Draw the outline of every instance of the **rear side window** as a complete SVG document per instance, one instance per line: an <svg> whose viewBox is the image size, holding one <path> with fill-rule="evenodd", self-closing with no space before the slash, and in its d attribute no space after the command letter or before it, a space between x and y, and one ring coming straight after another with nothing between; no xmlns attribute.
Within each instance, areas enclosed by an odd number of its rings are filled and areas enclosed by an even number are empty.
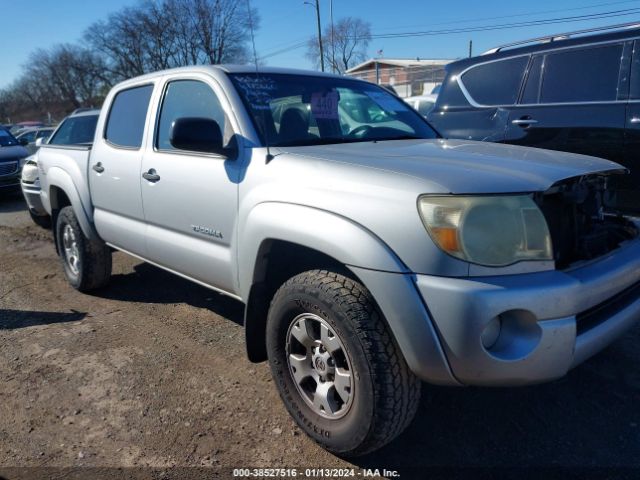
<svg viewBox="0 0 640 480"><path fill-rule="evenodd" d="M84 115L86 116L72 117L65 120L58 129L53 137L48 143L50 145L74 145L91 144L94 139L95 132L98 115Z"/></svg>
<svg viewBox="0 0 640 480"><path fill-rule="evenodd" d="M529 58L525 56L492 62L473 67L461 76L461 81L474 101L482 105L510 105L515 104L517 98L524 73Z"/></svg>
<svg viewBox="0 0 640 480"><path fill-rule="evenodd" d="M540 95L540 103L586 102L601 101L613 101L617 99L618 83L623 44L577 50L572 50L548 54L545 59L542 85Z"/></svg>
<svg viewBox="0 0 640 480"><path fill-rule="evenodd" d="M117 146L136 149L141 147L147 113L150 99L153 89L153 84L121 91L114 98L108 118L105 134L105 139L109 142Z"/></svg>

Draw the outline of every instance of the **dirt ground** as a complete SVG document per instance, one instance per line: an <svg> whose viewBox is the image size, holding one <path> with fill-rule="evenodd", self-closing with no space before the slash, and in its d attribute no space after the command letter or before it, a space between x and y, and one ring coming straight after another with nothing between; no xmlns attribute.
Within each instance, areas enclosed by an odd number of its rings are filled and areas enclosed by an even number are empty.
<svg viewBox="0 0 640 480"><path fill-rule="evenodd" d="M120 253L114 255L114 271L110 286L92 295L78 293L66 284L49 233L32 223L19 196L0 197L0 477L14 478L33 470L9 467L156 467L155 473L171 467L212 467L209 472L231 477L231 467L316 468L340 467L397 469L404 477L427 468L442 472L454 467L495 471L526 468L587 467L598 473L614 467L627 474L640 473L640 327L559 381L545 385L514 389L439 388L425 385L418 416L408 431L392 444L377 453L348 463L320 449L294 426L279 399L266 364L253 365L245 359L241 304Z"/></svg>

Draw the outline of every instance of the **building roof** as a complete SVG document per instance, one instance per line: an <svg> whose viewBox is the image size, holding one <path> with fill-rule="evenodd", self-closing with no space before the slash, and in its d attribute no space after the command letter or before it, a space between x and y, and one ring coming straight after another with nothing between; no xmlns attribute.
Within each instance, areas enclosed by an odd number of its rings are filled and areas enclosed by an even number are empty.
<svg viewBox="0 0 640 480"><path fill-rule="evenodd" d="M436 66L441 65L443 66L454 61L453 59L405 59L383 58L372 58L353 67L347 70L346 73L353 73L361 70L374 69L376 63L383 64L392 65L400 67L427 66Z"/></svg>

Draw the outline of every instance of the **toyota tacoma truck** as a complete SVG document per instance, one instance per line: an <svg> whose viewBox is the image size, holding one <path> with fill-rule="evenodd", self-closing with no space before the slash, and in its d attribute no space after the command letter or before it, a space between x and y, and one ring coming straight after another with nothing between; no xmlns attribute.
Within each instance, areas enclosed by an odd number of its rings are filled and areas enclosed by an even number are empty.
<svg viewBox="0 0 640 480"><path fill-rule="evenodd" d="M302 430L329 451L345 456L374 451L401 433L416 414L423 381L441 385L513 386L555 380L611 343L640 318L640 244L637 221L608 208L611 177L628 173L619 164L593 157L514 146L444 139L416 111L379 86L355 79L297 70L235 66L199 66L160 72L125 81L110 90L98 119L92 145L43 145L38 155L42 203L52 219L56 247L68 282L81 292L104 287L110 278L112 250L117 249L243 302L246 346L250 361L268 361L283 403Z"/></svg>

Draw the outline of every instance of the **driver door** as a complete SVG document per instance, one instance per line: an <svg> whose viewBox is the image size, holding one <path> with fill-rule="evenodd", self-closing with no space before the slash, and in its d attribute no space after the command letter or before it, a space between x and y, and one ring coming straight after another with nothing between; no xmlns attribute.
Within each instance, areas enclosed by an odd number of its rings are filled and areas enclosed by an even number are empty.
<svg viewBox="0 0 640 480"><path fill-rule="evenodd" d="M142 166L141 191L147 229L147 255L149 260L173 271L227 292L233 292L236 288L232 264L231 242L235 234L238 198L239 166L235 158L226 158L219 155L180 150L172 146L170 139L172 124L178 118L192 117L213 119L219 124L227 143L233 135L233 129L225 112L217 86L209 77L201 76L186 79L182 76L175 79L170 77L166 80L160 104L157 109L155 131L146 150Z"/></svg>

